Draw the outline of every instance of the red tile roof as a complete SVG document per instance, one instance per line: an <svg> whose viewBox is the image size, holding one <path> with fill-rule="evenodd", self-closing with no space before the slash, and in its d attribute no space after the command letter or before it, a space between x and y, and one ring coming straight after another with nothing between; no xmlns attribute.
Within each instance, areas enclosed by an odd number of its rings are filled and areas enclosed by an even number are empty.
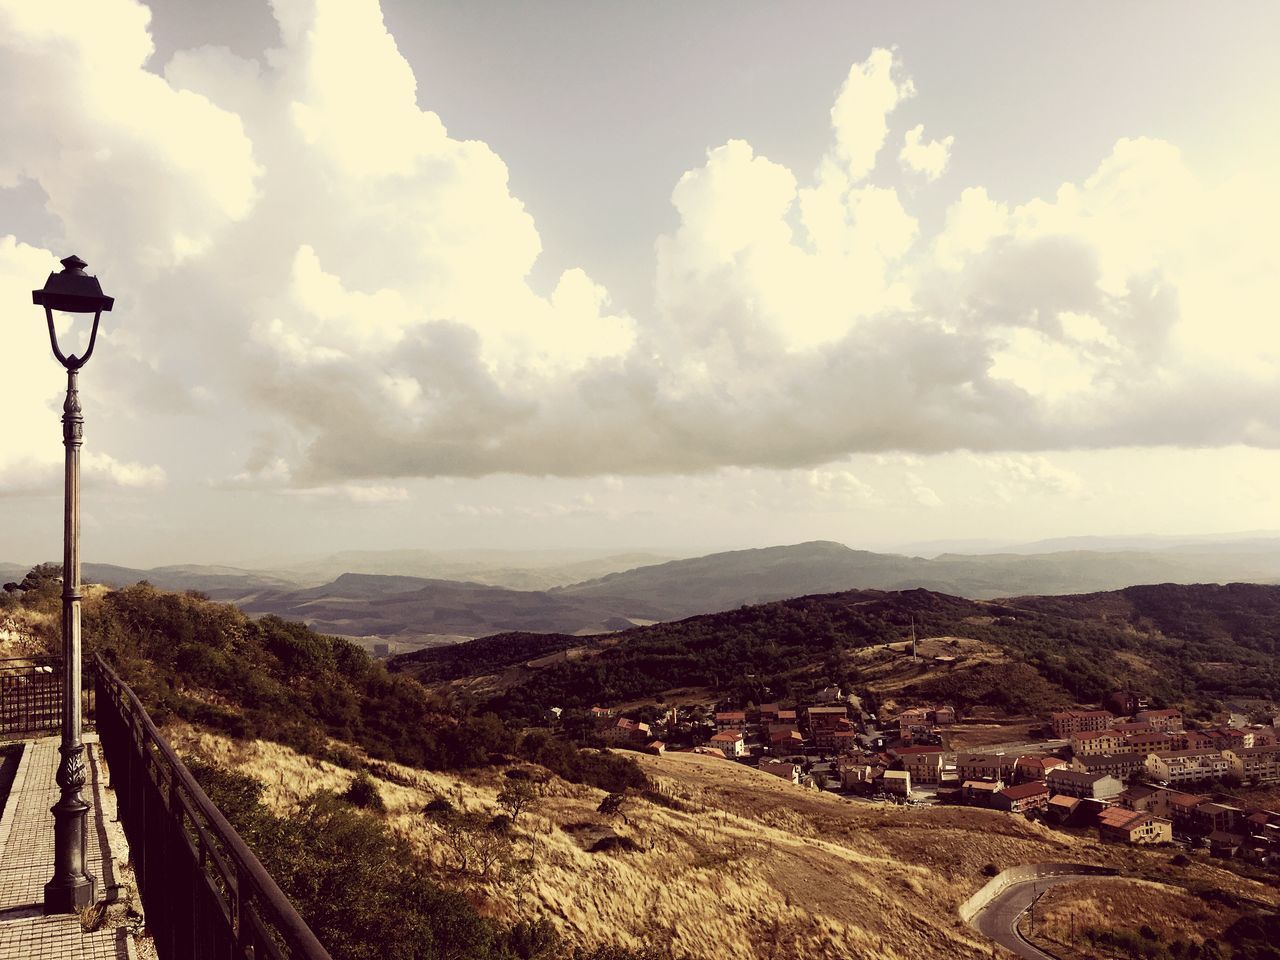
<svg viewBox="0 0 1280 960"><path fill-rule="evenodd" d="M1043 782L1030 782L1006 788L1000 794L1012 800L1020 800L1047 794L1049 790Z"/></svg>

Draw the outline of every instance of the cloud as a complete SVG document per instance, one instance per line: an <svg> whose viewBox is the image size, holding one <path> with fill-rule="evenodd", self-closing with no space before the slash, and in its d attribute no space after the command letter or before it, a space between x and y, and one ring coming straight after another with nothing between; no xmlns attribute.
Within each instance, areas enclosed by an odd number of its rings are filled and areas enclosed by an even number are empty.
<svg viewBox="0 0 1280 960"><path fill-rule="evenodd" d="M1280 331L1267 312L1280 296L1273 228L1280 219L1280 193L1267 171L1247 171L1221 185L1200 182L1171 143L1125 138L1097 166L1043 199L1001 202L980 184L960 188L937 229L877 170L900 104L916 92L895 52L879 48L851 68L831 107L830 146L799 173L763 155L743 136L712 147L671 189L675 226L655 241L653 308L634 318L611 307L609 291L578 264L555 264L547 290L529 279L543 248L533 217L510 189L506 164L484 141L454 139L391 37L375 0L277 0L280 44L256 60L206 46L151 65L147 9L127 0L107 0L55 16L14 0L0 0L0 91L14 108L0 121L0 206L6 185L36 180L66 237L87 238L126 320L103 349L104 372L143 386L104 387L117 407L161 406L214 425L228 453L221 484L369 501L398 500L408 478L502 474L573 476L693 473L731 467L816 467L859 453L1028 452L1125 444L1280 444ZM25 374L0 388L19 416L10 463L45 447L32 431L54 397ZM0 279L6 302L21 302L49 268L50 252L0 239ZM930 180L944 171L953 138L926 142L921 125L904 131L899 161ZM39 327L10 342L24 357L43 354ZM818 479L859 497L858 477ZM909 493L926 506L939 497L921 481ZM163 432L155 431L149 459L166 457ZM120 467L116 482L147 476Z"/></svg>
<svg viewBox="0 0 1280 960"><path fill-rule="evenodd" d="M948 136L943 139L924 142L923 137L923 123L906 132L903 146L899 154L899 161L905 169L922 174L931 182L937 180L946 169L950 156L950 149L954 141L954 136Z"/></svg>

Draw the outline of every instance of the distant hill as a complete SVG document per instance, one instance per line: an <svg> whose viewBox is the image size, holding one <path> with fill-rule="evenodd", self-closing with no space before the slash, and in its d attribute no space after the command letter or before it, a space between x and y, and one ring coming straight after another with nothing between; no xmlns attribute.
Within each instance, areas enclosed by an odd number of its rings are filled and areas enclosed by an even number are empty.
<svg viewBox="0 0 1280 960"><path fill-rule="evenodd" d="M942 554L932 559L857 550L829 541L717 553L701 557L660 562L656 555L576 551L377 551L340 553L310 566L273 571L204 565L173 565L147 570L95 563L84 564L84 580L121 587L144 579L165 590L197 590L256 614L276 613L343 636L436 643L506 631L600 633L793 597L858 589L905 590L921 588L970 599L1095 593L1145 583L1280 582L1280 539L1255 538L1247 540L1186 542L1158 550L1070 550L1046 553ZM376 571L340 570L318 583L314 574L349 563ZM514 589L509 583L564 583L549 589ZM5 580L21 578L27 568L9 563ZM454 576L423 576L415 570L448 568ZM565 585L565 578L585 573L592 577ZM625 570L614 569L624 563L640 563ZM506 586L482 580L507 580Z"/></svg>
<svg viewBox="0 0 1280 960"><path fill-rule="evenodd" d="M287 565L268 571L274 575L307 586L322 585L345 573L409 576L435 580L452 580L504 587L517 590L544 590L672 559L674 557L645 551L615 552L596 550L523 550L472 549L468 550L407 550L343 551L317 560Z"/></svg>
<svg viewBox="0 0 1280 960"><path fill-rule="evenodd" d="M834 542L818 541L803 544L722 553L645 567L566 587L554 592L582 598L597 596L627 597L660 605L678 617L807 594L859 588L893 590L921 588L980 600L1020 594L1059 594L1101 591L1142 583L1254 581L1265 582L1280 580L1280 542L1274 552L1250 551L1237 554L1186 552L1073 551L1035 555L1007 554L975 555L944 554L931 560L856 550Z"/></svg>
<svg viewBox="0 0 1280 960"><path fill-rule="evenodd" d="M380 576L348 573L325 585L304 589L263 590L237 602L248 614L273 614L304 622L319 632L352 637L419 639L431 635L473 637L513 630L537 632L601 633L636 625L634 620L661 620L668 612L641 601L604 596L574 597L538 591L517 591L487 585L410 577Z"/></svg>

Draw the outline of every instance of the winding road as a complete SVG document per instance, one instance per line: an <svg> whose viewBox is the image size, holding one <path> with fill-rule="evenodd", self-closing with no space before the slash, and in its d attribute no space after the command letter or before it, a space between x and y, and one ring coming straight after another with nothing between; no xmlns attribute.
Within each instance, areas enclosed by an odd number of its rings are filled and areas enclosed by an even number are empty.
<svg viewBox="0 0 1280 960"><path fill-rule="evenodd" d="M978 931L1026 960L1059 960L1055 957L1041 950L1023 938L1017 930L1018 921L1027 910L1035 898L1053 885L1080 879L1098 879L1097 874L1083 874L1065 873L1043 876L1035 879L1015 882L1005 889L975 915L971 922Z"/></svg>

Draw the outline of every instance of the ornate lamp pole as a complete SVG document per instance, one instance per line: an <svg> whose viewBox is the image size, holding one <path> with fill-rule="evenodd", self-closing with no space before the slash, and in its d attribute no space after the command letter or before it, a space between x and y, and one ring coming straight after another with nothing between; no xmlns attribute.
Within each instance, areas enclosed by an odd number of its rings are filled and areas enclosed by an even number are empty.
<svg viewBox="0 0 1280 960"><path fill-rule="evenodd" d="M63 705L60 758L56 779L62 795L53 808L55 836L55 874L45 887L44 912L49 913L71 912L96 900L96 880L86 869L86 815L90 807L80 795L86 780L81 737L81 611L79 537L80 524L79 505L80 449L82 442L83 420L77 386L77 373L93 353L101 312L112 310L114 299L103 294L98 278L84 274L85 262L73 255L62 260L63 271L50 274L43 289L33 291L33 302L45 309L53 354L68 372L68 385L62 420L65 459L64 543L62 633L63 643ZM53 317L53 311L94 314L92 330L84 356L65 356L59 348Z"/></svg>

